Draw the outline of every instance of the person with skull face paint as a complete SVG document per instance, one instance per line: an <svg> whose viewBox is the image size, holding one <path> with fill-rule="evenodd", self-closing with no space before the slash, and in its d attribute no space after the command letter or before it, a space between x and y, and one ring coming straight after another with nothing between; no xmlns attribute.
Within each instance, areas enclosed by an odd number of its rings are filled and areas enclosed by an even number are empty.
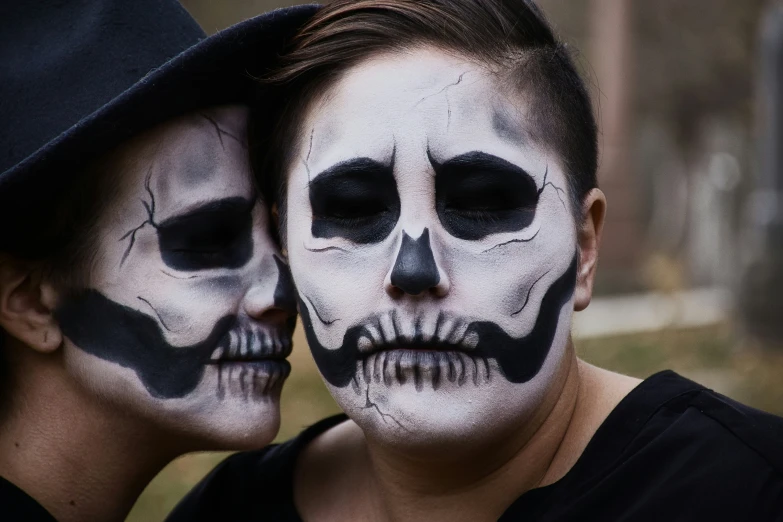
<svg viewBox="0 0 783 522"><path fill-rule="evenodd" d="M288 267L274 242L266 206L251 171L248 142L249 102L255 97L246 67L249 51L257 60L260 49L271 61L286 37L314 11L313 7L292 8L260 16L208 38L176 0L87 0L67 3L38 0L6 3L0 9L0 98L3 152L0 169L0 297L0 385L0 520L122 520L148 481L172 459L188 451L259 448L273 440L279 426L279 394L288 371L296 304Z"/></svg>
<svg viewBox="0 0 783 522"><path fill-rule="evenodd" d="M596 182L596 127L588 94L564 46L558 42L539 8L527 0L345 0L330 3L300 30L269 81L281 85L288 99L277 118L265 171L277 174L281 230L298 293L300 314L315 361L332 395L347 414L323 420L286 444L233 457L217 468L176 510L170 520L466 520L582 521L587 520L783 520L783 421L735 403L673 373L664 371L643 382L596 368L577 359L570 336L571 314L589 305L606 204Z"/></svg>

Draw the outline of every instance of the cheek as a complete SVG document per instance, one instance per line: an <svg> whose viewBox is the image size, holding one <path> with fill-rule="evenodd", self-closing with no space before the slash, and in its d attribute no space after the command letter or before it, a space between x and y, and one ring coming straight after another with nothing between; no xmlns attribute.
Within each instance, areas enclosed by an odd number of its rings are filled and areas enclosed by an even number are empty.
<svg viewBox="0 0 783 522"><path fill-rule="evenodd" d="M571 218L562 212L543 216L538 234L531 242L513 243L487 251L466 245L464 241L452 239L445 244L444 256L448 261L452 286L449 299L465 313L479 314L479 319L492 321L511 334L517 336L523 335L531 330L536 319L539 305L546 291L553 282L567 270L574 254L575 244L575 234L565 221Z"/></svg>
<svg viewBox="0 0 783 522"><path fill-rule="evenodd" d="M298 190L297 196L289 198L286 227L289 263L298 292L303 299L312 301L329 319L337 317L346 322L353 318L360 318L377 309L379 301L384 295L384 280L394 261L395 232L391 234L381 243L358 246L340 238L314 238L311 232L311 211L304 190Z"/></svg>
<svg viewBox="0 0 783 522"><path fill-rule="evenodd" d="M363 317L376 310L385 295L384 282L393 258L394 241L387 241L381 244L365 247L349 252L336 251L310 252L300 247L289 251L292 273L300 295L312 301L316 301L320 308L344 321L353 318L357 319Z"/></svg>

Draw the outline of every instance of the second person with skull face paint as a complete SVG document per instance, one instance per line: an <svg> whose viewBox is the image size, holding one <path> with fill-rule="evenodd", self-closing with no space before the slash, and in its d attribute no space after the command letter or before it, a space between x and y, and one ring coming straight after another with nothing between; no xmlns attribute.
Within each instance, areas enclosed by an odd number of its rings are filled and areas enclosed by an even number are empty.
<svg viewBox="0 0 783 522"><path fill-rule="evenodd" d="M243 54L264 52L270 60L284 41L315 9L306 5L262 15L209 38L176 0L84 0L71 2L33 0L0 3L0 222L0 446L0 521L123 521L146 484L172 459L191 451L259 448L272 441L278 431L280 392L287 373L296 306L291 276L271 232L268 200L262 197L251 169L247 132L252 91Z"/></svg>
<svg viewBox="0 0 783 522"><path fill-rule="evenodd" d="M280 85L287 98L271 132L272 148L263 169L277 175L281 229L299 296L299 308L311 350L329 390L347 415L322 420L285 445L232 457L213 472L174 512L172 520L443 520L635 520L783 520L783 422L710 391L669 371L642 381L598 369L577 359L570 334L572 312L584 309L590 302L606 204L596 182L596 128L589 98L565 47L557 40L538 6L525 0L360 0L330 2L300 31L269 81Z"/></svg>

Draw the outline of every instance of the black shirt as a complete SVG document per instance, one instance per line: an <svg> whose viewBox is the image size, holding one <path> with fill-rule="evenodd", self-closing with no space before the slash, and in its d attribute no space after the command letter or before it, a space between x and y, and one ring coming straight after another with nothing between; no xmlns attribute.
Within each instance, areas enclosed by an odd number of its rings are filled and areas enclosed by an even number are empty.
<svg viewBox="0 0 783 522"><path fill-rule="evenodd" d="M51 515L37 502L14 484L1 477L0 478L0 520L4 522L56 522L55 518Z"/></svg>
<svg viewBox="0 0 783 522"><path fill-rule="evenodd" d="M500 521L586 522L597 521L657 522L694 521L721 522L728 521L747 522L783 521L783 419L747 407L679 376L667 370L648 378L624 398L601 425L572 469L562 479L551 485L526 492L513 502L502 516ZM301 521L293 502L293 473L298 455L311 440L347 418L343 414L322 420L288 442L257 451L237 454L227 459L190 492L169 517L168 521L272 521L297 522Z"/></svg>

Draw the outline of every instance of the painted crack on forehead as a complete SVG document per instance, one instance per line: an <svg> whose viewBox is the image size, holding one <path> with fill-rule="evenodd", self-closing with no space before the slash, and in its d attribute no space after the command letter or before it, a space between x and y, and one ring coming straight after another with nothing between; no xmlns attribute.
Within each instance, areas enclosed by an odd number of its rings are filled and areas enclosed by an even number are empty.
<svg viewBox="0 0 783 522"><path fill-rule="evenodd" d="M450 102L449 93L449 89L458 85L462 82L464 77L468 72L467 70L459 75L458 79L454 82L445 86L437 92L433 94L425 96L416 103L413 107L416 107L425 101L431 98L439 95L444 94L445 96L447 107L447 129L450 127L452 111Z"/></svg>
<svg viewBox="0 0 783 522"><path fill-rule="evenodd" d="M223 129L215 119L203 113L199 113L199 115L206 119L213 127L216 133L220 143L223 150L225 150L225 144L223 138L224 135L236 141L243 149L247 149L247 145L243 140L232 133Z"/></svg>

